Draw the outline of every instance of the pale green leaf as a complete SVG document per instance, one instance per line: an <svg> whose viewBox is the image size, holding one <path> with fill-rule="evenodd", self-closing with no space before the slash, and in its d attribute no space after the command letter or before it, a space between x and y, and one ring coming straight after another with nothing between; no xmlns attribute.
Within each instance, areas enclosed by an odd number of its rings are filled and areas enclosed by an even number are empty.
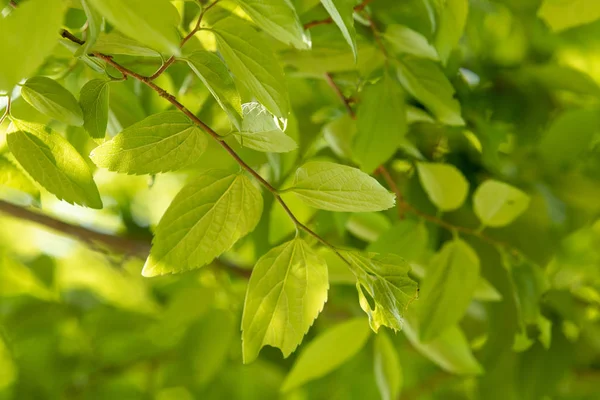
<svg viewBox="0 0 600 400"><path fill-rule="evenodd" d="M435 123L435 120L424 110L408 104L407 109L407 120L408 124L411 124L420 122L431 123Z"/></svg>
<svg viewBox="0 0 600 400"><path fill-rule="evenodd" d="M258 355L261 348L267 344L281 349L284 357L289 356L302 341L304 336L322 309L327 299L328 283L327 264L301 239L297 238L271 250L259 259L253 270L248 286L245 302L242 323L243 358L245 363L252 362Z"/></svg>
<svg viewBox="0 0 600 400"><path fill-rule="evenodd" d="M303 349L294 365L282 384L281 390L285 392L298 387L310 381L321 377L331 372L339 367L362 349L370 335L368 323L364 318L356 318L335 326L318 336Z"/></svg>
<svg viewBox="0 0 600 400"><path fill-rule="evenodd" d="M358 169L329 162L319 162L313 161L305 164L297 170L293 186L288 190L293 192L307 204L313 207L330 211L363 212L384 210L394 206L395 198L393 194L389 192L376 180Z"/></svg>
<svg viewBox="0 0 600 400"><path fill-rule="evenodd" d="M493 302L502 301L502 296L492 284L481 276L474 291L473 298L482 301Z"/></svg>
<svg viewBox="0 0 600 400"><path fill-rule="evenodd" d="M34 74L42 64L58 42L58 33L62 25L63 17L68 4L62 0L29 0L21 4L6 17L0 17L0 53L4 62L0 62L0 91L10 92L16 84Z"/></svg>
<svg viewBox="0 0 600 400"><path fill-rule="evenodd" d="M437 61L439 58L437 51L422 34L402 25L393 24L388 26L383 36L386 42L395 53L402 54L410 54L419 57L426 58Z"/></svg>
<svg viewBox="0 0 600 400"><path fill-rule="evenodd" d="M178 111L167 111L149 117L125 129L112 139L93 150L90 156L96 165L114 171L131 174L153 174L181 169L195 162L201 154L205 151L208 141L205 133L186 116Z"/></svg>
<svg viewBox="0 0 600 400"><path fill-rule="evenodd" d="M246 103L242 106L243 118L240 132L234 132L234 135L241 145L258 151L269 152L287 152L295 150L297 146L296 142L290 137L284 133L275 117L259 103L254 102L250 103Z"/></svg>
<svg viewBox="0 0 600 400"><path fill-rule="evenodd" d="M391 340L385 331L381 331L376 335L374 347L374 369L376 382L381 395L382 400L394 400L398 399L402 388L402 384L403 376L400 361L396 350Z"/></svg>
<svg viewBox="0 0 600 400"><path fill-rule="evenodd" d="M600 19L600 3L596 0L544 0L538 11L538 16L546 22L553 31L560 31L568 29L593 22Z"/></svg>
<svg viewBox="0 0 600 400"><path fill-rule="evenodd" d="M508 225L529 208L530 198L526 193L512 186L502 182L494 180L487 180L478 187L474 194L473 203L475 213L484 225L492 227L499 227Z"/></svg>
<svg viewBox="0 0 600 400"><path fill-rule="evenodd" d="M375 242L384 232L388 231L391 225L388 218L383 214L379 212L370 212L366 213L352 213L346 222L345 227L349 233L367 242Z"/></svg>
<svg viewBox="0 0 600 400"><path fill-rule="evenodd" d="M76 51L75 56L81 56L90 53L90 49L93 47L101 33L102 29L103 18L90 4L90 0L81 0L81 4L87 18L87 24L86 39L84 44Z"/></svg>
<svg viewBox="0 0 600 400"><path fill-rule="evenodd" d="M310 35L305 31L293 6L289 0L232 0L237 4L245 11L260 28L282 42L289 44L299 49L306 50L310 49Z"/></svg>
<svg viewBox="0 0 600 400"><path fill-rule="evenodd" d="M72 145L60 135L39 124L15 120L9 129L7 140L10 149L15 158L30 176L55 196L70 203L74 203L94 208L102 208L102 202L97 188L87 163Z"/></svg>
<svg viewBox="0 0 600 400"><path fill-rule="evenodd" d="M180 51L179 46L180 39L177 29L179 22L179 15L175 7L167 0L89 0L93 7L97 10L112 24L120 31L126 35L154 49L167 54L179 55Z"/></svg>
<svg viewBox="0 0 600 400"><path fill-rule="evenodd" d="M186 56L186 60L189 66L209 90L219 104L227 114L230 120L236 129L240 129L241 125L242 114L241 99L234 82L226 66L221 59L216 54L206 51L199 51Z"/></svg>
<svg viewBox="0 0 600 400"><path fill-rule="evenodd" d="M212 170L205 172L186 185L177 195L161 219L156 229L151 252L142 272L145 277L185 271L204 266L229 249L242 237L253 230L258 222L262 213L263 201L260 193L246 176L241 174L233 175L226 171Z"/></svg>
<svg viewBox="0 0 600 400"><path fill-rule="evenodd" d="M457 326L453 326L444 330L440 335L428 343L424 343L419 340L419 334L410 320L406 322L403 331L415 349L446 371L454 374L463 375L478 375L483 373L482 367L472 353L469 343L461 329Z"/></svg>
<svg viewBox="0 0 600 400"><path fill-rule="evenodd" d="M260 35L250 26L240 19L234 18L225 18L214 25L213 30L216 34L216 39L219 51L233 74L237 84L241 85L272 113L280 118L286 119L290 109L288 95L283 71L272 50Z"/></svg>
<svg viewBox="0 0 600 400"><path fill-rule="evenodd" d="M80 126L84 123L82 110L74 96L68 90L52 79L45 77L34 77L27 80L23 85L21 89L21 95L26 101L39 111L52 118L70 125Z"/></svg>
<svg viewBox="0 0 600 400"><path fill-rule="evenodd" d="M108 122L109 102L109 81L101 79L95 79L86 83L81 89L79 103L83 112L83 125L85 129L92 138L104 138L106 131Z"/></svg>
<svg viewBox="0 0 600 400"><path fill-rule="evenodd" d="M435 40L435 46L444 64L446 63L452 51L458 43L464 31L467 19L469 5L468 0L446 0L439 8L440 15Z"/></svg>
<svg viewBox="0 0 600 400"><path fill-rule="evenodd" d="M439 121L445 124L462 126L464 122L461 116L461 109L460 104L454 97L455 91L448 79L439 65L430 60L416 58L411 56L407 56L398 62L398 78L401 83L408 92L432 112Z"/></svg>
<svg viewBox="0 0 600 400"><path fill-rule="evenodd" d="M479 280L480 263L477 254L467 243L459 239L447 242L431 261L421 285L418 303L416 307L419 318L419 323L418 327L421 340L425 342L433 340L446 329L456 324L461 319L470 303Z"/></svg>
<svg viewBox="0 0 600 400"><path fill-rule="evenodd" d="M17 190L28 194L35 199L39 199L40 195L39 189L32 182L20 169L4 156L0 156L0 187L2 186Z"/></svg>
<svg viewBox="0 0 600 400"><path fill-rule="evenodd" d="M344 114L323 126L323 136L334 153L338 156L345 159L350 159L352 155L352 147L355 136L356 136L357 126L356 120L348 113L344 113Z"/></svg>
<svg viewBox="0 0 600 400"><path fill-rule="evenodd" d="M350 46L354 55L355 61L358 57L358 53L356 41L356 34L354 26L354 20L353 15L355 2L351 0L321 0L321 3L325 8L342 33L346 41Z"/></svg>
<svg viewBox="0 0 600 400"><path fill-rule="evenodd" d="M11 352L5 342L3 336L0 336L0 393L9 393L10 388L18 378L18 368L16 363L13 359Z"/></svg>
<svg viewBox="0 0 600 400"><path fill-rule="evenodd" d="M371 328L377 332L382 325L395 330L401 330L404 319L404 314L410 304L417 296L417 283L408 276L411 267L405 260L395 255L389 254L382 255L375 253L362 254L357 252L343 251L342 255L350 264L350 268L357 278L357 288L359 295L359 301L362 308L368 315Z"/></svg>
<svg viewBox="0 0 600 400"><path fill-rule="evenodd" d="M24 295L36 297L45 300L51 300L56 297L35 275L28 267L6 255L0 254L0 297L10 297Z"/></svg>
<svg viewBox="0 0 600 400"><path fill-rule="evenodd" d="M95 52L112 55L125 55L141 57L160 57L160 53L150 48L135 40L129 38L116 31L113 31L107 34L101 33L90 51Z"/></svg>
<svg viewBox="0 0 600 400"><path fill-rule="evenodd" d="M469 188L469 183L460 171L452 165L448 164L419 162L417 168L421 184L432 202L442 211L450 211L459 208L464 202L468 194Z"/></svg>
<svg viewBox="0 0 600 400"><path fill-rule="evenodd" d="M365 87L357 115L357 133L354 140L353 149L354 156L363 171L370 173L393 156L400 145L402 138L406 133L407 129L406 115L403 91L398 83L386 73L383 78L374 85Z"/></svg>
<svg viewBox="0 0 600 400"><path fill-rule="evenodd" d="M428 243L428 231L424 224L416 222L413 220L405 220L398 223L385 232L373 243L368 248L368 252L383 253L388 253L395 254L410 262L417 262L422 261L427 249Z"/></svg>

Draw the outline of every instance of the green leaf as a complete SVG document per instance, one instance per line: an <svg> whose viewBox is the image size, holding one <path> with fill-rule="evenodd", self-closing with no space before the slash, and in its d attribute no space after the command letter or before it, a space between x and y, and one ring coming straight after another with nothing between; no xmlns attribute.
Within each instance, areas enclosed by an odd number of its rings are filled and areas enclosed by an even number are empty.
<svg viewBox="0 0 600 400"><path fill-rule="evenodd" d="M421 285L417 310L419 318L419 333L422 341L427 342L434 339L448 328L456 324L464 314L471 301L479 280L480 265L478 256L467 243L459 239L447 242L431 261Z"/></svg>
<svg viewBox="0 0 600 400"><path fill-rule="evenodd" d="M221 59L216 54L206 51L199 51L186 56L186 60L189 66L209 90L221 107L227 114L230 120L236 129L240 129L241 125L242 113L241 99L234 82L226 66Z"/></svg>
<svg viewBox="0 0 600 400"><path fill-rule="evenodd" d="M346 41L351 47L355 60L357 59L358 55L356 40L356 34L354 26L353 9L355 2L351 0L321 0L321 3L325 8L342 33Z"/></svg>
<svg viewBox="0 0 600 400"><path fill-rule="evenodd" d="M440 67L433 61L407 56L398 62L398 79L407 91L429 109L436 117L441 122L450 125L463 126L464 122L461 116L461 108L459 103L454 97L455 91L448 79Z"/></svg>
<svg viewBox="0 0 600 400"><path fill-rule="evenodd" d="M281 391L286 392L298 387L310 381L321 377L336 369L350 359L362 349L370 335L368 324L364 318L356 318L335 326L317 337L305 347L282 384Z"/></svg>
<svg viewBox="0 0 600 400"><path fill-rule="evenodd" d="M350 264L350 268L357 278L357 287L361 307L368 314L371 327L376 333L382 325L395 330L401 330L404 319L403 315L411 302L417 298L417 283L409 277L410 266L404 259L392 254L381 255L376 253L363 254L355 252L343 251L343 256Z"/></svg>
<svg viewBox="0 0 600 400"><path fill-rule="evenodd" d="M352 147L355 136L356 136L357 126L356 120L349 115L349 113L344 113L344 114L323 126L323 135L329 146L336 155L344 159L350 159L352 155Z"/></svg>
<svg viewBox="0 0 600 400"><path fill-rule="evenodd" d="M161 219L156 229L151 252L142 272L147 277L171 273L181 272L204 266L229 249L242 237L253 230L259 221L263 207L263 201L260 193L246 176L241 174L233 175L226 171L216 170L208 170L186 185L177 195Z"/></svg>
<svg viewBox="0 0 600 400"><path fill-rule="evenodd" d="M90 51L95 52L112 55L124 55L142 57L161 57L160 53L150 48L135 40L129 38L116 31L113 31L107 34L101 33L100 35Z"/></svg>
<svg viewBox="0 0 600 400"><path fill-rule="evenodd" d="M419 335L411 323L407 322L404 327L404 333L411 343L414 348L443 369L451 373L461 375L478 375L483 373L483 369L477 360L473 355L468 341L461 329L457 326L453 326L444 330L441 334L428 343L424 343L419 340Z"/></svg>
<svg viewBox="0 0 600 400"><path fill-rule="evenodd" d="M435 40L435 46L444 64L448 61L449 56L458 43L464 31L467 19L469 5L468 0L445 0L439 11L440 15Z"/></svg>
<svg viewBox="0 0 600 400"><path fill-rule="evenodd" d="M97 188L87 163L72 145L60 135L39 124L13 120L7 139L8 145L15 158L32 178L57 197L68 202L99 209L102 208L102 202Z"/></svg>
<svg viewBox="0 0 600 400"><path fill-rule="evenodd" d="M91 7L90 0L81 0L81 4L87 18L87 24L86 39L84 45L80 46L80 47L75 54L77 56L81 56L90 53L90 49L93 47L101 33L102 29L103 18L95 9Z"/></svg>
<svg viewBox="0 0 600 400"><path fill-rule="evenodd" d="M307 204L313 207L330 211L363 212L384 210L393 207L395 202L395 197L383 187L375 179L355 168L329 162L319 162L313 161L305 164L297 170L292 188L286 189L294 193Z"/></svg>
<svg viewBox="0 0 600 400"><path fill-rule="evenodd" d="M250 26L238 18L225 18L214 25L213 30L216 34L216 39L219 51L232 72L237 83L243 87L250 93L273 114L280 118L286 119L290 109L288 96L283 69L279 64L271 48L267 45L262 37Z"/></svg>
<svg viewBox="0 0 600 400"><path fill-rule="evenodd" d="M368 248L368 252L381 253L388 253L395 254L410 262L417 262L422 261L423 257L426 252L428 244L428 233L427 229L423 223L419 223L412 220L405 220L395 224L392 228L385 232L373 243Z"/></svg>
<svg viewBox="0 0 600 400"><path fill-rule="evenodd" d="M93 150L90 156L96 165L114 171L131 174L153 174L181 169L197 161L198 157L205 151L207 144L207 135L186 116L178 111L167 111L149 117L125 129L112 139Z"/></svg>
<svg viewBox="0 0 600 400"><path fill-rule="evenodd" d="M84 121L82 110L74 96L68 90L52 79L45 77L34 77L27 80L21 89L21 95L26 101L39 111L46 115L69 125L82 126Z"/></svg>
<svg viewBox="0 0 600 400"><path fill-rule="evenodd" d="M179 14L173 5L167 0L89 0L93 7L97 10L112 24L120 31L126 35L154 49L164 53L175 55L180 55L179 44L180 40L177 29L179 22Z"/></svg>
<svg viewBox="0 0 600 400"><path fill-rule="evenodd" d="M293 6L289 0L232 0L237 4L246 12L258 26L278 40L302 50L309 50L311 45L309 33L305 31Z"/></svg>
<svg viewBox="0 0 600 400"><path fill-rule="evenodd" d="M572 28L581 25L587 24L600 19L600 4L595 0L544 0L538 11L538 16L546 22L553 31L560 31Z"/></svg>
<svg viewBox="0 0 600 400"><path fill-rule="evenodd" d="M403 379L401 365L395 347L386 332L382 331L377 334L375 339L374 360L375 379L380 392L382 400L393 400L398 399L402 388L402 381Z"/></svg>
<svg viewBox="0 0 600 400"><path fill-rule="evenodd" d="M432 202L442 211L449 211L454 210L462 206L468 194L469 188L469 184L459 169L450 164L432 163L418 162L417 167L421 184Z"/></svg>
<svg viewBox="0 0 600 400"><path fill-rule="evenodd" d="M406 115L403 91L395 80L385 74L383 78L374 85L367 86L364 90L357 116L357 133L353 146L353 155L363 171L370 173L393 156L400 145L402 138L406 133L407 129Z"/></svg>
<svg viewBox="0 0 600 400"><path fill-rule="evenodd" d="M44 285L32 272L28 267L17 261L5 255L0 253L0 298L5 297L10 297L23 295L27 295L39 298L43 300L53 300L56 296L49 290Z"/></svg>
<svg viewBox="0 0 600 400"><path fill-rule="evenodd" d="M62 0L29 0L21 4L6 17L0 17L0 53L4 62L0 62L0 91L10 92L16 84L24 78L28 78L35 73L52 51L57 43L59 31L62 25L63 17L68 4Z"/></svg>
<svg viewBox="0 0 600 400"><path fill-rule="evenodd" d="M258 355L261 348L266 345L280 348L284 357L288 357L302 341L304 336L322 309L327 299L327 292L329 287L327 265L302 239L297 238L271 250L259 259L253 270L248 286L242 321L243 358L245 363L252 362Z"/></svg>
<svg viewBox="0 0 600 400"><path fill-rule="evenodd" d="M395 53L402 54L410 54L418 57L431 59L435 61L440 60L436 49L428 41L423 35L405 26L393 24L388 26L384 35L383 36L386 42Z"/></svg>
<svg viewBox="0 0 600 400"><path fill-rule="evenodd" d="M276 118L271 114L259 103L253 102L242 105L243 114L243 118L240 132L233 132L236 138L242 146L250 148L258 151L279 153L292 151L297 149L297 144L293 139L284 133L280 127Z"/></svg>
<svg viewBox="0 0 600 400"><path fill-rule="evenodd" d="M85 129L92 138L104 138L106 131L108 122L109 102L109 81L101 79L95 79L86 83L81 90L79 103L83 112L83 125Z"/></svg>
<svg viewBox="0 0 600 400"><path fill-rule="evenodd" d="M39 189L34 184L16 165L4 156L0 156L0 186L2 186L17 190L30 195L33 199L40 199L40 194Z"/></svg>
<svg viewBox="0 0 600 400"><path fill-rule="evenodd" d="M502 182L494 180L487 180L478 187L474 194L473 203L475 213L484 225L492 227L499 227L507 225L511 223L529 207L530 200L529 196L522 191L512 186Z"/></svg>

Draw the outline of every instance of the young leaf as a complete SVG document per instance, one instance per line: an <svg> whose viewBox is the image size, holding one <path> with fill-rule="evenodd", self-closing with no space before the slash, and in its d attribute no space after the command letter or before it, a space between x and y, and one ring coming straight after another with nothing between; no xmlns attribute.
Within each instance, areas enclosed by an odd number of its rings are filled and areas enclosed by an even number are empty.
<svg viewBox="0 0 600 400"><path fill-rule="evenodd" d="M286 392L298 387L310 381L321 377L336 369L360 351L365 344L370 335L370 331L366 320L362 318L356 318L335 326L324 333L318 336L303 349L294 365L282 384L281 391Z"/></svg>
<svg viewBox="0 0 600 400"><path fill-rule="evenodd" d="M197 51L187 56L186 60L189 66L209 90L219 104L227 114L230 120L236 129L241 129L241 124L242 114L241 99L234 82L226 66L221 59L216 54L206 51Z"/></svg>
<svg viewBox="0 0 600 400"><path fill-rule="evenodd" d="M242 146L250 148L258 151L269 152L287 152L295 150L297 146L296 142L282 131L275 117L271 114L259 103L253 102L242 105L243 113L243 118L240 132L233 132L236 138Z"/></svg>
<svg viewBox="0 0 600 400"><path fill-rule="evenodd" d="M40 195L39 189L32 182L20 169L4 156L0 156L0 186L8 187L28 194L35 199L39 199Z"/></svg>
<svg viewBox="0 0 600 400"><path fill-rule="evenodd" d="M344 251L343 256L350 263L350 267L357 279L357 287L361 308L368 314L371 327L376 333L382 325L395 330L401 330L402 326L404 313L410 304L417 296L417 283L409 277L410 265L403 259L392 254L382 255L374 253L361 254L356 252Z"/></svg>
<svg viewBox="0 0 600 400"><path fill-rule="evenodd" d="M487 180L478 187L474 194L473 202L476 215L484 225L492 227L499 227L508 225L524 212L529 206L530 199L528 195L522 191L512 186L502 182L494 180Z"/></svg>
<svg viewBox="0 0 600 400"><path fill-rule="evenodd" d="M403 379L401 365L395 348L392 342L386 332L382 331L377 334L375 339L374 360L374 367L376 382L380 392L382 400L393 400L398 399L401 391Z"/></svg>
<svg viewBox="0 0 600 400"><path fill-rule="evenodd" d="M105 137L108 122L109 92L109 81L101 79L95 79L86 83L82 88L80 92L80 98L79 103L83 112L83 124L85 129L91 137L99 139Z"/></svg>
<svg viewBox="0 0 600 400"><path fill-rule="evenodd" d="M460 171L452 165L448 164L419 162L417 165L420 181L424 189L427 193L431 201L442 211L450 211L459 208L464 202L468 194L469 184Z"/></svg>
<svg viewBox="0 0 600 400"><path fill-rule="evenodd" d="M64 14L69 4L61 0L31 0L22 3L7 16L0 17L0 53L4 62L0 62L0 91L10 92L18 82L33 75L53 49L57 42L57 33L61 28Z"/></svg>
<svg viewBox="0 0 600 400"><path fill-rule="evenodd" d="M68 202L99 209L102 208L102 203L97 187L93 180L92 175L86 162L73 146L61 136L39 124L14 120L7 137L8 146L15 158L30 176L58 198Z"/></svg>
<svg viewBox="0 0 600 400"><path fill-rule="evenodd" d="M355 168L329 162L308 162L297 170L293 186L288 190L293 192L307 204L313 207L330 211L363 212L384 210L393 207L395 202L395 197L383 187L375 179Z"/></svg>
<svg viewBox="0 0 600 400"><path fill-rule="evenodd" d="M412 220L405 220L400 222L384 233L373 243L368 248L368 252L381 253L388 253L395 254L410 262L417 262L422 260L423 256L426 252L428 243L428 233L427 229L423 223L419 223Z"/></svg>
<svg viewBox="0 0 600 400"><path fill-rule="evenodd" d="M113 55L124 55L142 57L161 57L160 53L150 48L135 40L129 38L116 31L111 31L109 34L101 33L94 45L92 47L90 51Z"/></svg>
<svg viewBox="0 0 600 400"><path fill-rule="evenodd" d="M237 83L243 86L262 104L277 117L285 119L289 112L289 100L283 70L279 64L272 50L255 30L240 19L231 17L223 19L213 26L213 30L216 34L216 39L219 51L233 74Z"/></svg>
<svg viewBox="0 0 600 400"><path fill-rule="evenodd" d="M142 273L146 277L186 271L204 266L230 248L242 237L253 230L258 222L262 213L263 201L260 193L246 176L241 174L233 175L226 171L210 169L185 186L174 199L157 226L150 255L144 266Z"/></svg>
<svg viewBox="0 0 600 400"><path fill-rule="evenodd" d="M237 4L246 12L259 27L277 39L287 44L290 44L299 49L304 50L310 49L310 38L307 32L305 32L297 14L293 6L289 0L233 0Z"/></svg>
<svg viewBox="0 0 600 400"><path fill-rule="evenodd" d="M436 117L440 122L450 125L465 125L461 115L461 108L459 103L454 97L455 91L451 84L440 67L433 61L406 56L398 64L398 78L401 83L408 92L427 107Z"/></svg>
<svg viewBox="0 0 600 400"><path fill-rule="evenodd" d="M355 61L358 57L358 53L356 41L356 34L354 26L353 9L355 2L351 0L321 0L321 3L327 11L336 25L337 25L345 39L352 49Z"/></svg>
<svg viewBox="0 0 600 400"><path fill-rule="evenodd" d="M171 55L180 55L179 43L180 41L177 29L180 17L176 9L168 0L89 0L93 7L97 10L112 24L120 31L126 35L152 48Z"/></svg>
<svg viewBox="0 0 600 400"><path fill-rule="evenodd" d="M416 307L419 318L419 323L418 327L421 341L426 342L431 341L443 332L447 328L456 324L464 314L471 301L474 292L479 280L479 272L480 266L478 256L470 246L462 240L457 239L445 244L432 260L428 268L427 273L421 285L418 305Z"/></svg>
<svg viewBox="0 0 600 400"><path fill-rule="evenodd" d="M464 31L467 19L469 5L468 0L446 0L440 7L440 16L435 39L435 46L444 64L446 63L452 51L459 41Z"/></svg>
<svg viewBox="0 0 600 400"><path fill-rule="evenodd" d="M596 20L600 19L600 3L595 0L544 0L538 11L538 16L542 19L555 31L560 31L592 22Z"/></svg>
<svg viewBox="0 0 600 400"><path fill-rule="evenodd" d="M96 165L115 171L130 174L153 174L181 169L195 162L205 150L207 145L207 138L205 133L193 123L189 118L178 111L167 111L149 117L127 128L112 139L93 150L90 156Z"/></svg>
<svg viewBox="0 0 600 400"><path fill-rule="evenodd" d="M423 35L405 26L393 24L389 25L383 37L388 45L398 54L410 54L418 57L431 59L432 60L437 61L439 58L437 51L427 40Z"/></svg>
<svg viewBox="0 0 600 400"><path fill-rule="evenodd" d="M103 20L102 16L90 5L89 0L81 0L81 4L87 18L87 33L85 43L76 51L75 56L81 56L90 53L90 50L96 42L101 33Z"/></svg>
<svg viewBox="0 0 600 400"><path fill-rule="evenodd" d="M50 117L70 125L80 126L84 123L82 110L74 96L68 90L52 79L45 77L34 77L27 80L21 89L21 95L26 101L39 111Z"/></svg>
<svg viewBox="0 0 600 400"><path fill-rule="evenodd" d="M394 155L407 131L406 113L403 93L398 83L386 73L383 78L374 85L365 88L358 111L357 132L353 147L353 154L363 171L370 173Z"/></svg>
<svg viewBox="0 0 600 400"><path fill-rule="evenodd" d="M258 355L261 348L266 345L280 348L285 358L289 356L302 341L304 336L322 309L327 299L328 284L327 264L301 239L297 238L271 250L259 259L253 270L248 286L242 321L243 358L245 363L252 362Z"/></svg>

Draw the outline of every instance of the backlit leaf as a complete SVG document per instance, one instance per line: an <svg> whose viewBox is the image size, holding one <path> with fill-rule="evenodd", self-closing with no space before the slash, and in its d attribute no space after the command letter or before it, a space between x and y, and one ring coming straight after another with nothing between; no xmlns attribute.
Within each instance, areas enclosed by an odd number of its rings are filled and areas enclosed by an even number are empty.
<svg viewBox="0 0 600 400"><path fill-rule="evenodd" d="M83 125L85 129L92 138L104 138L106 131L108 122L109 102L109 82L101 79L94 79L85 84L81 89L79 103L83 112Z"/></svg>
<svg viewBox="0 0 600 400"><path fill-rule="evenodd" d="M467 19L469 3L468 0L446 0L439 8L440 15L435 40L435 46L443 62L446 63L452 51L459 41L464 31Z"/></svg>
<svg viewBox="0 0 600 400"><path fill-rule="evenodd" d="M473 203L475 213L484 225L492 227L499 227L507 225L511 223L529 207L530 199L528 195L522 191L512 186L502 182L494 180L487 180L478 187L474 194Z"/></svg>
<svg viewBox="0 0 600 400"><path fill-rule="evenodd" d="M112 55L124 55L144 57L160 57L160 53L150 48L135 40L125 36L116 31L111 31L109 34L101 33L92 47L90 51L95 52Z"/></svg>
<svg viewBox="0 0 600 400"><path fill-rule="evenodd" d="M233 132L236 138L242 146L250 148L258 151L269 152L288 152L296 149L297 145L295 141L283 132L274 116L265 109L261 104L255 102L253 103L247 103L242 106L243 112L243 118L240 132Z"/></svg>
<svg viewBox="0 0 600 400"><path fill-rule="evenodd" d="M28 194L35 199L39 199L40 194L39 190L29 178L15 165L10 160L3 156L0 156L0 187L2 186L17 190Z"/></svg>
<svg viewBox="0 0 600 400"><path fill-rule="evenodd" d="M595 0L544 0L538 11L538 16L544 20L554 31L560 31L581 25L590 23L596 20L600 19L600 4Z"/></svg>
<svg viewBox="0 0 600 400"><path fill-rule="evenodd" d="M52 118L70 125L82 126L84 122L82 110L74 96L68 90L52 79L45 77L35 77L27 80L23 85L21 89L21 95L26 101L39 111Z"/></svg>
<svg viewBox="0 0 600 400"><path fill-rule="evenodd" d="M102 16L91 6L89 0L81 0L81 4L87 18L87 33L86 37L85 44L80 47L75 54L75 55L79 56L87 54L91 51L90 50L96 42L101 33L102 28L103 20Z"/></svg>
<svg viewBox="0 0 600 400"><path fill-rule="evenodd" d="M419 162L417 165L420 181L431 201L442 211L450 211L459 208L464 202L468 194L469 184L460 171L452 165L448 164Z"/></svg>
<svg viewBox="0 0 600 400"><path fill-rule="evenodd" d="M350 46L354 55L355 60L357 59L358 53L356 41L356 34L354 26L353 9L355 3L351 0L322 0L320 1L342 33L346 41Z"/></svg>
<svg viewBox="0 0 600 400"><path fill-rule="evenodd" d="M389 46L398 54L410 54L415 56L434 60L438 60L439 58L437 51L427 40L428 39L421 34L403 25L393 25L389 25L384 35L383 36Z"/></svg>
<svg viewBox="0 0 600 400"><path fill-rule="evenodd" d="M387 333L380 331L375 338L374 361L374 368L377 385L381 394L382 400L394 400L398 398L401 391L403 377L400 363L397 352Z"/></svg>

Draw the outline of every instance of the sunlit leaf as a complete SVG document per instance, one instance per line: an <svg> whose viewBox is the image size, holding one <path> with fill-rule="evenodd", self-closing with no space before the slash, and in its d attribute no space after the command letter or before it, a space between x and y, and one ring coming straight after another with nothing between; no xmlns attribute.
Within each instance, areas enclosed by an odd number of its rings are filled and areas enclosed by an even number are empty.
<svg viewBox="0 0 600 400"><path fill-rule="evenodd" d="M511 223L529 207L530 200L529 196L522 191L512 186L502 182L494 180L487 180L479 186L475 192L473 200L474 208L475 213L484 225L492 227L499 227L507 225Z"/></svg>
<svg viewBox="0 0 600 400"><path fill-rule="evenodd" d="M90 51L113 55L124 55L144 57L160 57L160 53L150 48L135 40L125 36L116 31L112 31L109 33L101 33L95 43L91 47Z"/></svg>
<svg viewBox="0 0 600 400"><path fill-rule="evenodd" d="M469 184L460 171L454 166L449 164L431 163L419 162L417 165L420 181L432 202L442 211L450 211L459 208L464 202L468 194Z"/></svg>
<svg viewBox="0 0 600 400"><path fill-rule="evenodd" d="M82 110L74 96L68 90L52 79L45 77L35 77L29 79L22 85L21 94L26 101L39 111L48 116L70 125L82 126L84 122Z"/></svg>
<svg viewBox="0 0 600 400"><path fill-rule="evenodd" d="M437 51L427 40L428 39L421 34L403 25L393 25L389 25L384 35L384 38L394 51L399 54L411 54L415 56L434 60L438 60L439 58Z"/></svg>
<svg viewBox="0 0 600 400"><path fill-rule="evenodd" d="M356 32L355 32L353 15L354 11L353 8L355 4L352 0L321 0L322 4L328 12L334 22L340 30L346 41L350 46L354 55L355 61L358 56L358 53L356 41Z"/></svg>
<svg viewBox="0 0 600 400"><path fill-rule="evenodd" d="M538 16L544 20L553 30L560 31L581 25L590 23L596 20L600 19L600 3L594 0L544 0L541 5L538 11Z"/></svg>
<svg viewBox="0 0 600 400"><path fill-rule="evenodd" d="M109 81L98 79L94 79L85 84L81 90L79 103L83 112L83 125L85 129L92 138L102 138L105 136L108 123L109 101Z"/></svg>
<svg viewBox="0 0 600 400"><path fill-rule="evenodd" d="M12 162L4 156L0 156L0 186L8 187L28 194L35 199L39 199L40 195L39 190L27 176Z"/></svg>
<svg viewBox="0 0 600 400"><path fill-rule="evenodd" d="M439 8L440 15L435 40L435 46L443 62L446 63L452 51L459 41L464 31L467 19L469 4L468 0L446 0Z"/></svg>
<svg viewBox="0 0 600 400"><path fill-rule="evenodd" d="M235 137L241 145L258 151L269 152L288 152L297 149L297 143L282 131L276 118L264 108L261 104L255 102L253 103L247 103L242 106L243 112L243 118L241 128L239 132L234 132Z"/></svg>

